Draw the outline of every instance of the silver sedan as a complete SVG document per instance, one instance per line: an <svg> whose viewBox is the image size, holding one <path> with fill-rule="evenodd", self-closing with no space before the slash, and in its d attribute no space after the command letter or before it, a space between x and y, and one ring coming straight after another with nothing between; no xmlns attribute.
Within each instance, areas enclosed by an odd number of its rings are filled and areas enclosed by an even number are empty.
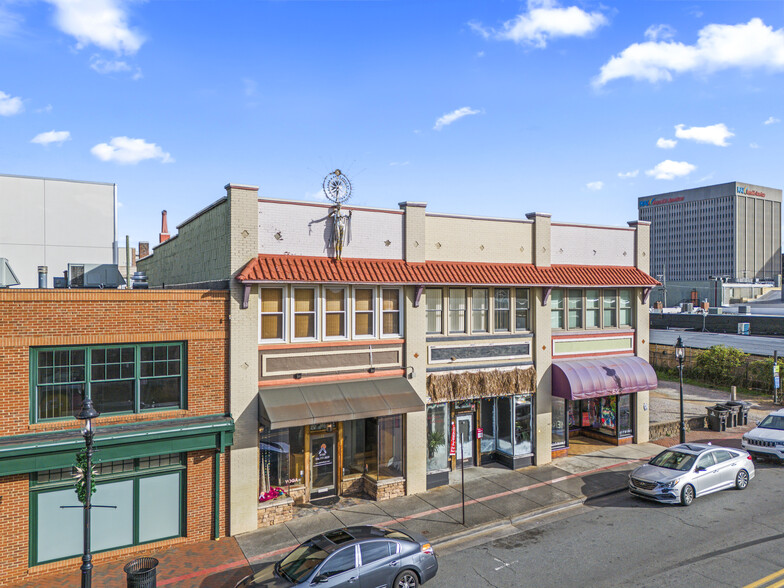
<svg viewBox="0 0 784 588"><path fill-rule="evenodd" d="M657 455L646 464L635 469L629 476L629 490L632 495L665 503L679 503L685 506L691 505L694 498L732 487L743 490L755 475L755 468L750 454L743 450L697 443L685 443L670 448Z"/></svg>

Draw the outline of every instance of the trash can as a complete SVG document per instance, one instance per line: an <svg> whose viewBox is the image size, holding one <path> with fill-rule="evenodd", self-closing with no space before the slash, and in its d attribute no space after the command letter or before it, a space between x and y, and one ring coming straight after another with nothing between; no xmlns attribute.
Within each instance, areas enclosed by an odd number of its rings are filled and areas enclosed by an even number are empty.
<svg viewBox="0 0 784 588"><path fill-rule="evenodd" d="M751 403L747 401L729 401L723 404L730 406L737 406L739 410L738 419L738 426L744 426L748 424L748 417Z"/></svg>
<svg viewBox="0 0 784 588"><path fill-rule="evenodd" d="M159 562L156 558L148 557L143 557L134 560L125 565L123 569L127 577L127 588L156 588L157 583L156 578L156 568Z"/></svg>
<svg viewBox="0 0 784 588"><path fill-rule="evenodd" d="M716 407L724 407L729 410L727 418L727 428L732 428L738 426L739 423L740 405L731 402L717 404Z"/></svg>
<svg viewBox="0 0 784 588"><path fill-rule="evenodd" d="M718 405L711 407L706 407L708 415L708 425L710 430L719 432L727 430L727 417L730 412L727 408L720 405Z"/></svg>

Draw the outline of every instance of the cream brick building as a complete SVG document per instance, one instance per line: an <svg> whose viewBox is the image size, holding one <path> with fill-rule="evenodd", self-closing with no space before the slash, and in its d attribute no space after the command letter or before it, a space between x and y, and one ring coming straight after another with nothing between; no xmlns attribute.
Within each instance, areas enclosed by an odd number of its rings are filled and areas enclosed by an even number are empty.
<svg viewBox="0 0 784 588"><path fill-rule="evenodd" d="M544 464L569 452L570 438L580 435L616 444L648 441L648 392L657 382L648 360L648 293L658 283L649 276L649 223L634 220L628 227L601 227L553 222L547 213L532 213L515 220L431 213L424 202L403 202L396 210L343 206L345 229L341 260L336 259L334 206L259 198L255 187L229 184L226 196L178 226L178 233L137 265L147 273L151 287L230 288L230 357L231 411L237 424L230 456L231 533L242 532L289 517L293 504L339 495L364 494L380 500L405 493L418 493L448 482L448 474L462 462L470 468L497 462L511 468Z"/></svg>

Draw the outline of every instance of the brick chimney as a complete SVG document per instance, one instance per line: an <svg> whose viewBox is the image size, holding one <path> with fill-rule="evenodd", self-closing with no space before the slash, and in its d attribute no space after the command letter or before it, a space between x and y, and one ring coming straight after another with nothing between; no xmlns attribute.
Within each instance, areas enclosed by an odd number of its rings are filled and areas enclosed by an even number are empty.
<svg viewBox="0 0 784 588"><path fill-rule="evenodd" d="M167 220L167 211L163 209L162 214L162 227L161 232L159 235L159 244L165 242L170 238L170 234L168 233Z"/></svg>
<svg viewBox="0 0 784 588"><path fill-rule="evenodd" d="M149 242L139 242L138 245L138 255L140 259L148 256L149 254Z"/></svg>

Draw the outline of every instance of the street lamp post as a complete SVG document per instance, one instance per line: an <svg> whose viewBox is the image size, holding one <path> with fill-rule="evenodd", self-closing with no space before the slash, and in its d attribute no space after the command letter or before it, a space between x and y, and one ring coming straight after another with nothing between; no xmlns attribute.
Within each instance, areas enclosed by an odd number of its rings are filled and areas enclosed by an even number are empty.
<svg viewBox="0 0 784 588"><path fill-rule="evenodd" d="M92 484L92 477L93 433L92 419L98 417L100 413L94 408L90 398L85 398L79 413L75 415L77 419L84 422L83 436L85 440L86 450L86 467L84 473L86 496L84 503L83 514L83 561L81 568L81 588L91 588L91 582L93 565L90 550L90 539L91 533L90 522Z"/></svg>
<svg viewBox="0 0 784 588"><path fill-rule="evenodd" d="M685 349L681 337L679 336L675 345L675 354L678 361L679 376L680 392L679 396L680 400L680 443L686 443L685 432L684 407L683 386L683 364L685 353Z"/></svg>

